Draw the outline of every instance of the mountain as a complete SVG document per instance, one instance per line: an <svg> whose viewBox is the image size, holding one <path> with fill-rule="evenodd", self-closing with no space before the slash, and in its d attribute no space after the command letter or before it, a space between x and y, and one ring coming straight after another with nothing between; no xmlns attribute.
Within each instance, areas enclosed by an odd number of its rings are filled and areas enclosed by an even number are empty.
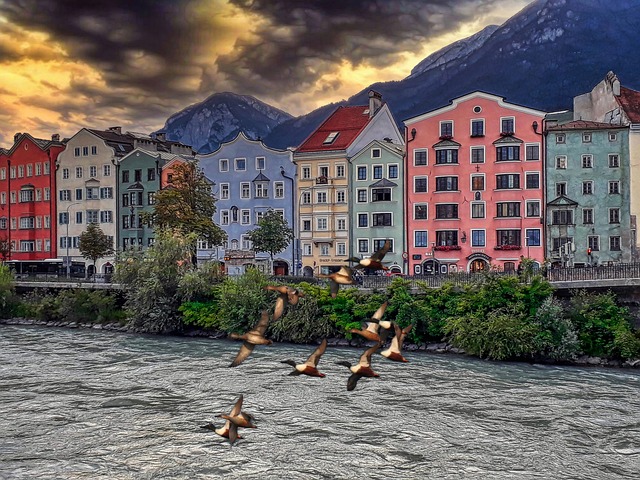
<svg viewBox="0 0 640 480"><path fill-rule="evenodd" d="M160 132L165 132L168 139L178 141L191 146L200 153L208 153L217 149L221 142L232 140L241 129L250 139L265 138L275 126L294 117L289 114L258 100L254 97L225 92L213 94L202 102L192 105L169 117Z"/></svg>
<svg viewBox="0 0 640 480"><path fill-rule="evenodd" d="M573 97L589 91L611 71L615 72L623 85L635 89L640 89L640 36L636 31L640 21L640 2L635 0L536 0L491 33L491 29L450 45L431 55L417 65L408 77L400 81L373 84L347 100L345 104L368 104L367 93L371 88L381 93L391 109L399 125L406 119L448 104L454 98L476 90L481 90L505 97L507 101L546 111L554 111L572 108ZM300 144L324 118L317 110L307 115L287 121L277 126L264 140L268 145L279 148Z"/></svg>

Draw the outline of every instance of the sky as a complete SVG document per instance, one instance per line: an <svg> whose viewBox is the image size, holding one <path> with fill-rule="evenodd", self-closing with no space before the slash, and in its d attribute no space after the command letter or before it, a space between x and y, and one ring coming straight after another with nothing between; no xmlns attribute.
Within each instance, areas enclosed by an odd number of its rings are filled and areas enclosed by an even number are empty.
<svg viewBox="0 0 640 480"><path fill-rule="evenodd" d="M11 148L15 132L27 132L38 138L49 138L55 133L68 138L84 127L103 129L121 125L124 130L148 133L162 127L169 116L214 94L227 91L252 96L296 116L321 106L348 98L374 82L403 79L425 57L450 43L470 35L491 24L501 24L532 0L93 0L0 0L0 147Z"/></svg>

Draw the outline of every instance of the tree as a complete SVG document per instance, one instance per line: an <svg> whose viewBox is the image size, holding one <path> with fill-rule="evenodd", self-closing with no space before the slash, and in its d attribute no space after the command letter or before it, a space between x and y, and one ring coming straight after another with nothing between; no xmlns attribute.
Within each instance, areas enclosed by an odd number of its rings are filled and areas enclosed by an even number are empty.
<svg viewBox="0 0 640 480"><path fill-rule="evenodd" d="M257 228L248 233L248 238L252 243L254 252L265 252L269 253L272 267L273 269L273 256L282 251L289 245L293 238L293 231L281 214L273 210L269 210L259 222Z"/></svg>
<svg viewBox="0 0 640 480"><path fill-rule="evenodd" d="M2 258L2 262L5 262L10 257L11 251L11 244L9 240L5 237L5 238L0 239L0 257Z"/></svg>
<svg viewBox="0 0 640 480"><path fill-rule="evenodd" d="M173 177L171 185L157 192L155 205L153 213L142 213L143 221L150 222L158 229L177 233L186 238L191 234L196 234L190 246L192 262L196 264L196 254L197 240L203 240L213 245L221 245L226 238L226 233L217 225L213 221L213 216L216 212L215 199L212 193L211 184L198 167L196 162L186 162L178 164L173 168Z"/></svg>
<svg viewBox="0 0 640 480"><path fill-rule="evenodd" d="M96 223L90 223L85 231L80 235L79 242L79 250L83 257L93 262L94 270L97 259L114 254L113 240L106 235Z"/></svg>

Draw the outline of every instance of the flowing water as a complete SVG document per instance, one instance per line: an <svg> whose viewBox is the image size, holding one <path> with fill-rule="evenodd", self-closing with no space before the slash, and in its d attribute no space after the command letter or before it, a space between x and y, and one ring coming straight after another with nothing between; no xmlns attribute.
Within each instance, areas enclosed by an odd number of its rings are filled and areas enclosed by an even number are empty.
<svg viewBox="0 0 640 480"><path fill-rule="evenodd" d="M612 370L485 362L467 357L406 353L409 364L392 363L377 354L372 361L381 378L361 380L353 392L346 392L347 369L337 361L356 362L361 350L329 347L318 365L327 378L288 377L291 368L280 360L304 361L314 347L283 344L256 347L251 357L237 368L227 368L241 343L215 340L139 336L103 332L34 327L0 326L0 479L207 479L211 478L302 479L432 478L437 479L640 479L640 371ZM199 426L216 420L215 414L228 413L240 393L244 394L244 410L256 414L258 429L240 429L244 438L231 448L226 440Z"/></svg>

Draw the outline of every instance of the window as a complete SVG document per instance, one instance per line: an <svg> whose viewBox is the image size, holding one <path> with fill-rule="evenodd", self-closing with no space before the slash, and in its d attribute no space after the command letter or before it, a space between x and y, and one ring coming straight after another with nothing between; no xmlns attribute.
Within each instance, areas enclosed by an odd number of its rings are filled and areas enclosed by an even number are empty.
<svg viewBox="0 0 640 480"><path fill-rule="evenodd" d="M539 189L540 187L540 176L538 172L526 172L525 175L526 185L526 189Z"/></svg>
<svg viewBox="0 0 640 480"><path fill-rule="evenodd" d="M339 256L345 256L346 254L346 244L344 243L337 243L336 254Z"/></svg>
<svg viewBox="0 0 640 480"><path fill-rule="evenodd" d="M229 188L229 184L225 183L220 185L220 198L223 199L229 199L230 192Z"/></svg>
<svg viewBox="0 0 640 480"><path fill-rule="evenodd" d="M236 158L235 160L234 158L234 162L235 168L234 166L235 171L245 171L246 169L246 159L244 158Z"/></svg>
<svg viewBox="0 0 640 480"><path fill-rule="evenodd" d="M357 194L356 201L359 203L363 203L367 202L367 190L365 189L357 189Z"/></svg>
<svg viewBox="0 0 640 480"><path fill-rule="evenodd" d="M458 191L458 177L436 177L436 191Z"/></svg>
<svg viewBox="0 0 640 480"><path fill-rule="evenodd" d="M26 176L29 177L33 176L33 169L32 164L28 164L27 167L26 172L27 172Z"/></svg>
<svg viewBox="0 0 640 480"><path fill-rule="evenodd" d="M592 139L592 134L590 133L583 133L582 136L582 142L585 143L591 143Z"/></svg>
<svg viewBox="0 0 640 480"><path fill-rule="evenodd" d="M25 252L31 252L35 251L35 242L31 240L21 240L20 243L20 251Z"/></svg>
<svg viewBox="0 0 640 480"><path fill-rule="evenodd" d="M455 219L459 218L458 215L458 204L437 204L436 207L436 219Z"/></svg>
<svg viewBox="0 0 640 480"><path fill-rule="evenodd" d="M532 161L541 159L540 158L540 148L539 144L530 144L525 146L525 159L528 161Z"/></svg>
<svg viewBox="0 0 640 480"><path fill-rule="evenodd" d="M557 237L552 239L553 245L553 251L558 252L565 245L571 243L572 245L573 241L573 237L561 237L559 238Z"/></svg>
<svg viewBox="0 0 640 480"><path fill-rule="evenodd" d="M10 166L10 178L12 179L16 178L16 167L12 166L11 168Z"/></svg>
<svg viewBox="0 0 640 480"><path fill-rule="evenodd" d="M336 193L336 203L346 203L346 191L344 190L337 190Z"/></svg>
<svg viewBox="0 0 640 480"><path fill-rule="evenodd" d="M620 209L618 208L610 208L609 211L609 223L612 224L616 224L620 223Z"/></svg>
<svg viewBox="0 0 640 480"><path fill-rule="evenodd" d="M259 182L255 183L255 198L268 198L268 184L264 182Z"/></svg>
<svg viewBox="0 0 640 480"><path fill-rule="evenodd" d="M512 146L506 146L496 147L496 161L500 162L501 161L519 161L520 159L519 155L520 147L511 145Z"/></svg>
<svg viewBox="0 0 640 480"><path fill-rule="evenodd" d="M486 245L486 232L483 230L471 230L471 246L474 247L485 247Z"/></svg>
<svg viewBox="0 0 640 480"><path fill-rule="evenodd" d="M111 223L113 222L113 218L112 211L108 210L103 210L101 211L100 212L100 222L103 223Z"/></svg>
<svg viewBox="0 0 640 480"><path fill-rule="evenodd" d="M44 216L44 227L45 229L49 229L51 226L51 220L50 216L46 215L48 216Z"/></svg>
<svg viewBox="0 0 640 480"><path fill-rule="evenodd" d="M540 201L538 200L527 200L526 203L526 216L529 217L540 217Z"/></svg>
<svg viewBox="0 0 640 480"><path fill-rule="evenodd" d="M99 210L87 210L86 212L87 222L88 224L93 223L98 223L99 221Z"/></svg>
<svg viewBox="0 0 640 480"><path fill-rule="evenodd" d="M154 168L148 168L147 171L147 181L154 181L156 177L156 169Z"/></svg>
<svg viewBox="0 0 640 480"><path fill-rule="evenodd" d="M130 216L128 215L123 215L122 218L122 228L125 229L129 229L130 227Z"/></svg>
<svg viewBox="0 0 640 480"><path fill-rule="evenodd" d="M365 166L358 166L357 169L357 179L361 181L366 180L367 180L367 167Z"/></svg>
<svg viewBox="0 0 640 480"><path fill-rule="evenodd" d="M256 157L255 162L256 160L256 170L265 170L266 166L266 162L265 157Z"/></svg>
<svg viewBox="0 0 640 480"><path fill-rule="evenodd" d="M610 236L609 239L609 250L612 251L620 251L621 249L621 240L620 236Z"/></svg>
<svg viewBox="0 0 640 480"><path fill-rule="evenodd" d="M442 149L440 150L436 150L436 164L458 164L458 149Z"/></svg>
<svg viewBox="0 0 640 480"><path fill-rule="evenodd" d="M0 192L0 204L6 204L6 192Z"/></svg>
<svg viewBox="0 0 640 480"><path fill-rule="evenodd" d="M359 213L358 216L358 228L364 228L368 227L368 214L366 213Z"/></svg>
<svg viewBox="0 0 640 480"><path fill-rule="evenodd" d="M31 229L35 228L35 217L21 217L20 219L19 228L22 229Z"/></svg>
<svg viewBox="0 0 640 480"><path fill-rule="evenodd" d="M414 246L417 247L428 247L428 238L427 231L415 231L414 234Z"/></svg>
<svg viewBox="0 0 640 480"><path fill-rule="evenodd" d="M79 157L81 154L81 148L79 147L75 147L74 150L74 155L75 157Z"/></svg>
<svg viewBox="0 0 640 480"><path fill-rule="evenodd" d="M414 166L426 166L427 164L427 151L423 149L421 150L414 150Z"/></svg>
<svg viewBox="0 0 640 480"><path fill-rule="evenodd" d="M374 165L373 168L373 179L378 179L378 180L383 178L383 166L381 165Z"/></svg>
<svg viewBox="0 0 640 480"><path fill-rule="evenodd" d="M305 205L307 205L311 204L311 192L303 192L301 198L301 203Z"/></svg>
<svg viewBox="0 0 640 480"><path fill-rule="evenodd" d="M40 176L42 173L42 165L41 163L37 163L36 162L35 167L36 176ZM2 177L2 171L0 171L0 177ZM6 171L5 174L6 176ZM2 179L4 179L3 177Z"/></svg>
<svg viewBox="0 0 640 480"><path fill-rule="evenodd" d="M229 163L228 159L219 159L219 171L222 172L228 172L229 168Z"/></svg>
<svg viewBox="0 0 640 480"><path fill-rule="evenodd" d="M10 194L10 203L16 203L16 193L15 191L11 191Z"/></svg>
<svg viewBox="0 0 640 480"><path fill-rule="evenodd" d="M593 166L593 159L592 155L582 155L582 168L592 168Z"/></svg>
<svg viewBox="0 0 640 480"><path fill-rule="evenodd" d="M127 193L123 193L125 194L122 194L122 206L124 207L129 206L129 196Z"/></svg>
<svg viewBox="0 0 640 480"><path fill-rule="evenodd" d="M87 200L98 199L99 197L99 188L97 187L87 187L86 190L86 198Z"/></svg>
<svg viewBox="0 0 640 480"><path fill-rule="evenodd" d="M372 213L372 226L392 226L392 213Z"/></svg>
<svg viewBox="0 0 640 480"><path fill-rule="evenodd" d="M368 253L369 250L368 245L368 239L359 239L358 242L358 253Z"/></svg>
<svg viewBox="0 0 640 480"><path fill-rule="evenodd" d="M344 178L345 176L345 167L343 164L340 164L336 165L336 177L339 178Z"/></svg>
<svg viewBox="0 0 640 480"><path fill-rule="evenodd" d="M472 203L471 206L471 214L472 218L485 218L485 204L483 203Z"/></svg>
<svg viewBox="0 0 640 480"><path fill-rule="evenodd" d="M560 156L556 157L556 163L555 161L556 167L556 169L566 169L567 167L567 157L565 156Z"/></svg>
<svg viewBox="0 0 640 480"><path fill-rule="evenodd" d="M50 166L49 162L44 162L43 165L43 171L44 175L49 175L50 173Z"/></svg>
<svg viewBox="0 0 640 480"><path fill-rule="evenodd" d="M83 148L82 146L82 155L84 156L88 156L89 154L89 148L88 146L84 146Z"/></svg>
<svg viewBox="0 0 640 480"><path fill-rule="evenodd" d="M83 196L83 192L81 188L77 188L76 190L75 188L75 200L82 200Z"/></svg>
<svg viewBox="0 0 640 480"><path fill-rule="evenodd" d="M327 192L325 191L320 191L316 192L316 203L319 204L326 204L327 202Z"/></svg>
<svg viewBox="0 0 640 480"><path fill-rule="evenodd" d="M426 204L415 204L414 207L414 219L419 220L426 220L428 217L428 205Z"/></svg>
<svg viewBox="0 0 640 480"><path fill-rule="evenodd" d="M392 164L388 166L388 178L391 179L397 179L399 174L398 167L398 165Z"/></svg>
<svg viewBox="0 0 640 480"><path fill-rule="evenodd" d="M484 175L472 175L471 178L471 190L474 191L484 191L485 189L485 179Z"/></svg>
<svg viewBox="0 0 640 480"><path fill-rule="evenodd" d="M558 182L560 183L556 183L556 195L559 196L566 196L566 182Z"/></svg>
<svg viewBox="0 0 640 480"><path fill-rule="evenodd" d="M339 218L337 219L336 220L336 230L339 231L346 231L346 219L344 218Z"/></svg>
<svg viewBox="0 0 640 480"><path fill-rule="evenodd" d="M593 251L599 251L599 236L589 236L587 237L588 243L588 248L589 248Z"/></svg>
<svg viewBox="0 0 640 480"><path fill-rule="evenodd" d="M311 231L311 220L303 220L302 223L302 230L305 231Z"/></svg>
<svg viewBox="0 0 640 480"><path fill-rule="evenodd" d="M100 198L103 199L112 199L113 197L113 187L100 187L99 191L100 193Z"/></svg>
<svg viewBox="0 0 640 480"><path fill-rule="evenodd" d="M71 199L71 192L69 189L59 190L59 197L61 201L70 201Z"/></svg>
<svg viewBox="0 0 640 480"><path fill-rule="evenodd" d="M519 174L501 174L496 176L496 189L520 189L519 178Z"/></svg>
<svg viewBox="0 0 640 480"><path fill-rule="evenodd" d="M372 148L371 151L371 158L380 158L381 156L381 150L378 148Z"/></svg>
<svg viewBox="0 0 640 480"><path fill-rule="evenodd" d="M593 182L591 181L586 181L582 182L582 191L583 195L588 195L593 193Z"/></svg>
<svg viewBox="0 0 640 480"><path fill-rule="evenodd" d="M617 133L613 132L609 132L608 137L609 141L612 142L617 141Z"/></svg>
<svg viewBox="0 0 640 480"><path fill-rule="evenodd" d="M417 193L423 193L427 192L427 177L414 177L414 192Z"/></svg>
<svg viewBox="0 0 640 480"><path fill-rule="evenodd" d="M83 213L82 211L78 211L77 213L76 211L76 221L75 219L76 224L82 224L83 222Z"/></svg>
<svg viewBox="0 0 640 480"><path fill-rule="evenodd" d="M137 182L141 182L142 180L142 170L140 169L135 169L134 172L134 181Z"/></svg>
<svg viewBox="0 0 640 480"><path fill-rule="evenodd" d="M457 230L444 230L442 231L436 231L436 246L458 246L458 234Z"/></svg>
<svg viewBox="0 0 640 480"><path fill-rule="evenodd" d="M0 180L5 180L6 178L6 168L4 167L2 168L0 168Z"/></svg>
<svg viewBox="0 0 640 480"><path fill-rule="evenodd" d="M515 132L515 121L514 117L508 117L504 118L501 118L501 133L510 134L516 133Z"/></svg>
<svg viewBox="0 0 640 480"><path fill-rule="evenodd" d="M302 169L302 178L305 179L310 179L311 177L311 168L308 166L303 166Z"/></svg>
<svg viewBox="0 0 640 480"><path fill-rule="evenodd" d="M221 210L220 215L220 219L221 225L229 225L230 222L228 221L230 220L229 215L229 210Z"/></svg>
<svg viewBox="0 0 640 480"><path fill-rule="evenodd" d="M306 256L311 256L312 254L312 245L310 244L303 244L303 255Z"/></svg>
<svg viewBox="0 0 640 480"><path fill-rule="evenodd" d="M500 218L503 217L520 217L520 202L499 202L496 204L497 210L496 217Z"/></svg>
<svg viewBox="0 0 640 480"><path fill-rule="evenodd" d="M278 198L279 199L284 198L284 182L274 182L274 198Z"/></svg>
<svg viewBox="0 0 640 480"><path fill-rule="evenodd" d="M104 165L103 166L103 176L110 176L111 174L111 165L106 164Z"/></svg>
<svg viewBox="0 0 640 480"><path fill-rule="evenodd" d="M0 229L7 229L7 218L5 217L1 218L0 219Z"/></svg>
<svg viewBox="0 0 640 480"><path fill-rule="evenodd" d="M373 251L378 251L383 248L387 239L374 239L373 242ZM389 239L390 245L390 247L389 252L393 252L393 239Z"/></svg>
<svg viewBox="0 0 640 480"><path fill-rule="evenodd" d="M89 167L90 171L89 175L91 178L95 178L97 175L97 167L95 166L91 166Z"/></svg>
<svg viewBox="0 0 640 480"><path fill-rule="evenodd" d="M129 171L127 170L123 170L122 173L122 183L128 183L130 182L130 178Z"/></svg>
<svg viewBox="0 0 640 480"><path fill-rule="evenodd" d="M474 137L479 137L484 136L484 120L480 119L478 120L471 120L471 136Z"/></svg>
<svg viewBox="0 0 640 480"><path fill-rule="evenodd" d="M608 186L609 184L609 194L620 194L620 182L618 181L609 181Z"/></svg>
<svg viewBox="0 0 640 480"><path fill-rule="evenodd" d="M20 178L24 177L24 166L22 165L18 165L18 178Z"/></svg>
<svg viewBox="0 0 640 480"><path fill-rule="evenodd" d="M497 245L500 246L508 245L515 246L521 246L521 230L510 229L508 230L496 230Z"/></svg>
<svg viewBox="0 0 640 480"><path fill-rule="evenodd" d="M76 178L83 178L83 167L77 167L76 166L75 171Z"/></svg>
<svg viewBox="0 0 640 480"><path fill-rule="evenodd" d="M240 197L243 198L247 199L250 198L250 184L248 183L242 183L240 184L241 192Z"/></svg>
<svg viewBox="0 0 640 480"><path fill-rule="evenodd" d="M552 213L552 225L573 225L573 210L554 210Z"/></svg>
<svg viewBox="0 0 640 480"><path fill-rule="evenodd" d="M440 122L440 136L447 136L452 137L453 135L453 122L451 121L444 121Z"/></svg>
<svg viewBox="0 0 640 480"><path fill-rule="evenodd" d="M333 143L339 135L340 132L337 132L335 131L328 134L328 135L323 142L323 145L328 145Z"/></svg>
<svg viewBox="0 0 640 480"><path fill-rule="evenodd" d="M541 246L541 233L540 229L525 229L525 241L527 246Z"/></svg>
<svg viewBox="0 0 640 480"><path fill-rule="evenodd" d="M32 189L23 189L21 190L20 191L20 202L33 202L34 200L34 190Z"/></svg>
<svg viewBox="0 0 640 480"><path fill-rule="evenodd" d="M49 201L51 197L50 196L50 189L49 187L45 187L44 190L44 199L45 201Z"/></svg>
<svg viewBox="0 0 640 480"><path fill-rule="evenodd" d="M620 166L619 157L617 154L609 154L608 159L609 167L612 168L617 168Z"/></svg>
<svg viewBox="0 0 640 480"><path fill-rule="evenodd" d="M316 222L317 230L322 231L326 231L328 227L327 218L323 217L316 219L317 223Z"/></svg>
<svg viewBox="0 0 640 480"><path fill-rule="evenodd" d="M484 148L482 147L471 147L471 163L485 163Z"/></svg>
<svg viewBox="0 0 640 480"><path fill-rule="evenodd" d="M372 197L371 201L373 202L386 201L391 201L391 188L376 188L372 189Z"/></svg>
<svg viewBox="0 0 640 480"><path fill-rule="evenodd" d="M583 214L583 224L592 224L594 223L593 216L593 209L591 208L584 208L582 212Z"/></svg>
<svg viewBox="0 0 640 480"><path fill-rule="evenodd" d="M97 155L97 146L91 146L91 155Z"/></svg>
<svg viewBox="0 0 640 480"><path fill-rule="evenodd" d="M242 225L246 225L250 224L251 218L251 213L250 209L242 209L241 212L241 223Z"/></svg>

